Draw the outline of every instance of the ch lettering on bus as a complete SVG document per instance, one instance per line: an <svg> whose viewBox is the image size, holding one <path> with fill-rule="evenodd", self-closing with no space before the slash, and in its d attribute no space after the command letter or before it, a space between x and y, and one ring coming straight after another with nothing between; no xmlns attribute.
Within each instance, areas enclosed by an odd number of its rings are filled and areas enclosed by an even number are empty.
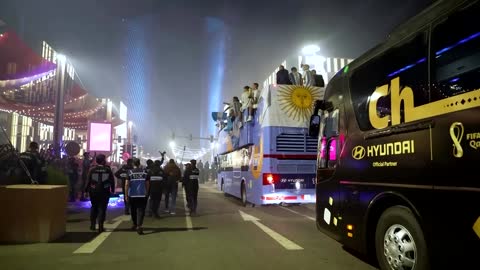
<svg viewBox="0 0 480 270"><path fill-rule="evenodd" d="M403 101L403 108L404 122L406 123L429 118L450 113L480 106L480 99L475 99L480 93L480 89L457 95L415 107L414 102L414 94L413 89L407 86L400 88L400 78L397 77L391 80L390 84L386 84L376 88L370 97L370 101L368 105L368 111L370 123L374 129L380 129L386 128L390 125L393 126L401 124L401 105ZM391 104L391 110L390 115L380 116L378 112L377 104L380 99L390 96Z"/></svg>

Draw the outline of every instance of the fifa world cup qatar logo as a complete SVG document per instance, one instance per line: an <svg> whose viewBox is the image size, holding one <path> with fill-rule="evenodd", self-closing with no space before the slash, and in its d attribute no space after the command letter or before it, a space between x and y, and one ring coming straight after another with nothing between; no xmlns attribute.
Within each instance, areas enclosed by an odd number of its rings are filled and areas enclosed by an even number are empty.
<svg viewBox="0 0 480 270"><path fill-rule="evenodd" d="M459 158L463 157L463 149L461 145L461 143L464 133L464 128L462 123L460 122L454 122L450 127L450 136L453 142L453 156L457 158Z"/></svg>

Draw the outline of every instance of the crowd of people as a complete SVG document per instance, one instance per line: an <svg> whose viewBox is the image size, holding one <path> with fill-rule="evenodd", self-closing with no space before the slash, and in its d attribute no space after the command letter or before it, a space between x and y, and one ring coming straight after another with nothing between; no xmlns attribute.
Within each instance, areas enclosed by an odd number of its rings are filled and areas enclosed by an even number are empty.
<svg viewBox="0 0 480 270"><path fill-rule="evenodd" d="M143 221L145 215L158 218L161 212L171 215L176 215L176 203L179 186L184 188L187 201L187 206L190 215L195 215L197 211L199 183L204 183L216 177L216 162L210 165L208 161L204 164L200 161L192 160L186 164L178 164L171 158L163 167L165 151L162 155L161 160L146 160L146 166L142 166L140 159L128 159L125 164L121 165L113 163L108 163L105 155L94 153L93 157L86 151L81 159L70 157L61 159L64 164L62 171L68 176L69 196L70 201L91 201L90 222L90 230L97 230L97 223L99 232L103 232L109 200L116 192L116 187L121 186L124 196L125 214L132 216L132 230L136 230L139 234L143 234ZM45 166L48 162L40 152L38 143L32 142L26 152L20 154L19 157L25 166L26 179L32 179L43 185L46 172Z"/></svg>
<svg viewBox="0 0 480 270"><path fill-rule="evenodd" d="M219 128L219 132L223 130L229 133L234 147L238 146L240 130L244 125L246 123L252 122L256 113L260 96L259 83L254 83L250 86L244 86L243 91L240 97L236 96L233 97L231 102L224 104L229 105L224 112L227 114L227 122L220 121L217 125ZM276 84L285 85L292 85L318 87L325 87L323 76L316 73L316 70L310 70L310 66L306 64L302 65L303 74L298 71L296 67L292 67L290 74L282 64L276 74Z"/></svg>
<svg viewBox="0 0 480 270"><path fill-rule="evenodd" d="M164 208L163 212L171 215L175 215L176 203L177 195L180 183L185 190L187 202L187 207L190 215L195 215L197 211L200 174L196 160L192 160L186 164L183 174L180 168L173 159L170 159L166 165L162 167L164 160L164 152L161 160L147 160L146 166L142 166L140 159L130 159L114 173L110 167L106 163L106 157L103 155L96 155L96 165L88 172L86 191L89 195L91 202L90 229L95 230L98 223L98 231L103 233L108 201L112 193L115 193L115 177L120 179L124 195L125 213L131 215L132 225L132 230L137 231L138 234L143 234L143 223L145 215L156 217L160 216L162 197L164 204Z"/></svg>
<svg viewBox="0 0 480 270"><path fill-rule="evenodd" d="M296 67L292 67L290 74L283 65L280 65L277 73L276 74L276 84L290 85L309 86L324 87L325 85L324 81L323 76L316 73L316 70L310 70L310 66L307 64L303 64L301 67L303 71L303 75L298 71Z"/></svg>

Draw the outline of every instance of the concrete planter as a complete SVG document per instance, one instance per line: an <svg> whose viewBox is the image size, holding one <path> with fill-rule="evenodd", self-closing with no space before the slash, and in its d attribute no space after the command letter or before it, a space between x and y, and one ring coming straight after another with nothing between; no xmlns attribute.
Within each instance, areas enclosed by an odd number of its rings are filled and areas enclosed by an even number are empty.
<svg viewBox="0 0 480 270"><path fill-rule="evenodd" d="M0 205L3 205L5 211L0 219L0 243L28 243L49 242L57 239L64 235L66 231L66 213L68 190L67 186L61 185L8 185L4 186L0 186Z"/></svg>

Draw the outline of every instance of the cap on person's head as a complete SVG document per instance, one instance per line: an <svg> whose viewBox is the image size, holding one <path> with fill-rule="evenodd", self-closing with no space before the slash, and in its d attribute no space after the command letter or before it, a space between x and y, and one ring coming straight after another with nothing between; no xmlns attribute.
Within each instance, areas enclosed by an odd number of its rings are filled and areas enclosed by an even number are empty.
<svg viewBox="0 0 480 270"><path fill-rule="evenodd" d="M96 163L99 164L104 165L106 162L106 156L104 154L100 154L96 156Z"/></svg>
<svg viewBox="0 0 480 270"><path fill-rule="evenodd" d="M296 71L298 69L296 67L292 67L291 70L292 71Z"/></svg>
<svg viewBox="0 0 480 270"><path fill-rule="evenodd" d="M29 144L29 148L32 150L38 150L39 148L39 144L36 142L32 142Z"/></svg>

